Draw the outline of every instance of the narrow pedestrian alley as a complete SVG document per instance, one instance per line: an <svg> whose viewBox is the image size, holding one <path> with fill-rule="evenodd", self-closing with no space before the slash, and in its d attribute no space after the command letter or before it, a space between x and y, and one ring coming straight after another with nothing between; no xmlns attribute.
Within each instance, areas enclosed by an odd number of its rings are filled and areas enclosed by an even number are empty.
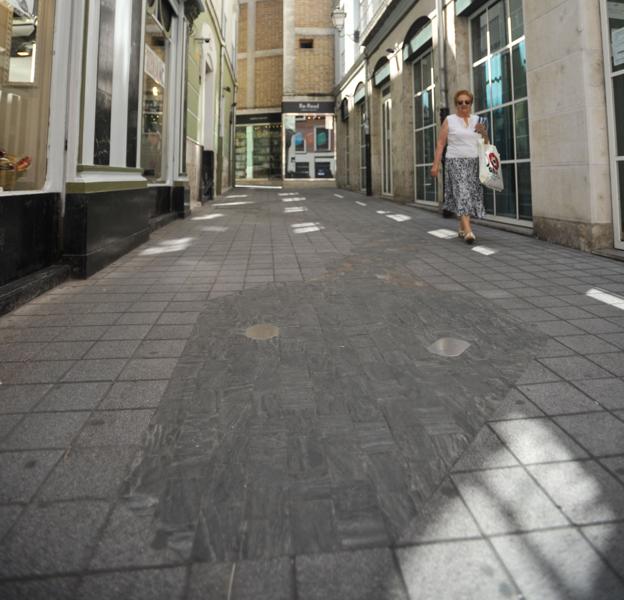
<svg viewBox="0 0 624 600"><path fill-rule="evenodd" d="M394 600L474 598L615 599L624 598L624 263L478 225L475 246L456 238L455 222L431 212L336 189L239 189L156 231L150 240L85 281L68 281L0 319L0 597L37 599Z"/></svg>

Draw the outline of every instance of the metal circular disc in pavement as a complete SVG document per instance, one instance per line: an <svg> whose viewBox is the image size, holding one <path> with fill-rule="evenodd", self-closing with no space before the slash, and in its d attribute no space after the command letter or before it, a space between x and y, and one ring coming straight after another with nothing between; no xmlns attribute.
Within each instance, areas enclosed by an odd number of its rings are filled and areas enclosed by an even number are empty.
<svg viewBox="0 0 624 600"><path fill-rule="evenodd" d="M256 324L258 325L251 326L246 329L245 332L246 337L256 340L268 340L279 336L280 332L279 328L273 325L269 324Z"/></svg>
<svg viewBox="0 0 624 600"><path fill-rule="evenodd" d="M427 348L428 351L434 354L445 357L457 357L464 353L469 348L471 344L461 339L444 337L439 339Z"/></svg>

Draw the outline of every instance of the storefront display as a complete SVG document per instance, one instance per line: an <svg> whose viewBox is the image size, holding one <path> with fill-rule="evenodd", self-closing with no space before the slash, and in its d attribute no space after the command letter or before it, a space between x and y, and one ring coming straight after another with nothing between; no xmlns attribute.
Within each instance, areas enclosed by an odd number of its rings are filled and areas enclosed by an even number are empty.
<svg viewBox="0 0 624 600"><path fill-rule="evenodd" d="M257 124L237 125L235 140L235 172L237 180L251 180L255 179L259 180L281 178L281 126L278 122Z"/></svg>
<svg viewBox="0 0 624 600"><path fill-rule="evenodd" d="M31 0L0 0L0 188L4 191L41 189L45 183L51 64L55 1L38 2Z"/></svg>
<svg viewBox="0 0 624 600"><path fill-rule="evenodd" d="M287 114L283 116L285 153L285 177L302 179L335 179L336 160L335 155L334 114Z"/></svg>

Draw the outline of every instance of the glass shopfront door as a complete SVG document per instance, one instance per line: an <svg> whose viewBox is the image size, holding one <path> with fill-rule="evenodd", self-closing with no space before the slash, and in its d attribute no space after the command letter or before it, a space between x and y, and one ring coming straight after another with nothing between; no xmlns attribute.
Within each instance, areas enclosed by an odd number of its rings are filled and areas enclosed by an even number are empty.
<svg viewBox="0 0 624 600"><path fill-rule="evenodd" d="M624 249L624 0L602 0L603 28L603 38L605 42L605 77L607 88L607 99L609 118L609 127L613 208L614 236L614 244L616 248Z"/></svg>

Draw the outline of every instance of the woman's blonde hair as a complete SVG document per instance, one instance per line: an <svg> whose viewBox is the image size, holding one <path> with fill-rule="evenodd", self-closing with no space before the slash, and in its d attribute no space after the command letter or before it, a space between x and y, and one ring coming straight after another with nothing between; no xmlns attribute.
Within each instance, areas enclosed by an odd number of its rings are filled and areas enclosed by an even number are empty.
<svg viewBox="0 0 624 600"><path fill-rule="evenodd" d="M468 90L463 89L457 91L454 96L454 104L457 104L458 98L463 95L467 96L469 97L471 102L474 100L474 95Z"/></svg>

